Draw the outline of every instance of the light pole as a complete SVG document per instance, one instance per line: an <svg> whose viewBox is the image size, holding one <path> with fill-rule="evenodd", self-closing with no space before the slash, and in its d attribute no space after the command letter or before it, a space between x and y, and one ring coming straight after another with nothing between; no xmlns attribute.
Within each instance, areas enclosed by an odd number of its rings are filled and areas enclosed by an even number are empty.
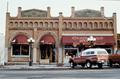
<svg viewBox="0 0 120 79"><path fill-rule="evenodd" d="M92 43L96 41L96 40L97 39L92 36L91 36L87 38L87 41L90 42L90 47L93 47L94 44Z"/></svg>
<svg viewBox="0 0 120 79"><path fill-rule="evenodd" d="M29 53L30 55L29 66L32 66L33 58L32 54L33 56L32 51L32 45L35 41L32 37L27 40L29 44Z"/></svg>

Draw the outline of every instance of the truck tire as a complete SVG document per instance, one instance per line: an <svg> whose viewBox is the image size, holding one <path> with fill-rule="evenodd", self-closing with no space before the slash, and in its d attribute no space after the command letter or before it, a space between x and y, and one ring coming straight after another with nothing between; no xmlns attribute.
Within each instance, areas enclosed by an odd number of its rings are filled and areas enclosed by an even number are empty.
<svg viewBox="0 0 120 79"><path fill-rule="evenodd" d="M99 69L103 68L103 64L102 63L98 63L98 67Z"/></svg>
<svg viewBox="0 0 120 79"><path fill-rule="evenodd" d="M92 67L92 63L89 61L86 62L86 67L89 68L91 68Z"/></svg>
<svg viewBox="0 0 120 79"><path fill-rule="evenodd" d="M76 64L73 62L71 62L72 66L70 67L75 68Z"/></svg>
<svg viewBox="0 0 120 79"><path fill-rule="evenodd" d="M109 63L109 67L113 67L113 64L111 60Z"/></svg>
<svg viewBox="0 0 120 79"><path fill-rule="evenodd" d="M81 64L82 68L86 67L85 66L85 64Z"/></svg>

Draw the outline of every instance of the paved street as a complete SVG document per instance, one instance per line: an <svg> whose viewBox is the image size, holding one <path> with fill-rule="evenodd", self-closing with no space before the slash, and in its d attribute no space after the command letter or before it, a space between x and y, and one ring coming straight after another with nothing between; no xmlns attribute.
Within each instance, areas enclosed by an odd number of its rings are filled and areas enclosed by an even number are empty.
<svg viewBox="0 0 120 79"><path fill-rule="evenodd" d="M75 69L71 69L73 70L1 70L0 73L0 79L120 79L120 69L77 69L79 70Z"/></svg>

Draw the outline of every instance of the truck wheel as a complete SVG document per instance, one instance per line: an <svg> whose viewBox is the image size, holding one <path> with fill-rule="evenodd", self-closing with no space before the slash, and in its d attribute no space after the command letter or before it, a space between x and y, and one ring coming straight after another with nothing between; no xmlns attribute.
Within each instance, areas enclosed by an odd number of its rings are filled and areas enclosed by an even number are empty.
<svg viewBox="0 0 120 79"><path fill-rule="evenodd" d="M98 63L98 68L101 68L99 69L103 68L103 64L102 63Z"/></svg>
<svg viewBox="0 0 120 79"><path fill-rule="evenodd" d="M113 67L113 66L112 62L109 62L109 67Z"/></svg>
<svg viewBox="0 0 120 79"><path fill-rule="evenodd" d="M83 69L85 66L85 64L84 64L81 65Z"/></svg>
<svg viewBox="0 0 120 79"><path fill-rule="evenodd" d="M89 68L93 67L92 66L91 62L89 61L86 62L86 67Z"/></svg>
<svg viewBox="0 0 120 79"><path fill-rule="evenodd" d="M75 68L76 64L73 62L71 62L72 66L72 68Z"/></svg>

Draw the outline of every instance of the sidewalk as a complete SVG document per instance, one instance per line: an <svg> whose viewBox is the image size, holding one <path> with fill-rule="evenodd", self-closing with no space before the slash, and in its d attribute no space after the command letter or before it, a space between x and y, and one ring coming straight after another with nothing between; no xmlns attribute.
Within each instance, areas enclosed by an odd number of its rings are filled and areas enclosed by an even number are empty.
<svg viewBox="0 0 120 79"><path fill-rule="evenodd" d="M51 65L31 65L33 66L25 65L4 65L6 66L2 66L1 65L0 70L63 70L70 69L70 66L66 66L62 65L64 66Z"/></svg>

